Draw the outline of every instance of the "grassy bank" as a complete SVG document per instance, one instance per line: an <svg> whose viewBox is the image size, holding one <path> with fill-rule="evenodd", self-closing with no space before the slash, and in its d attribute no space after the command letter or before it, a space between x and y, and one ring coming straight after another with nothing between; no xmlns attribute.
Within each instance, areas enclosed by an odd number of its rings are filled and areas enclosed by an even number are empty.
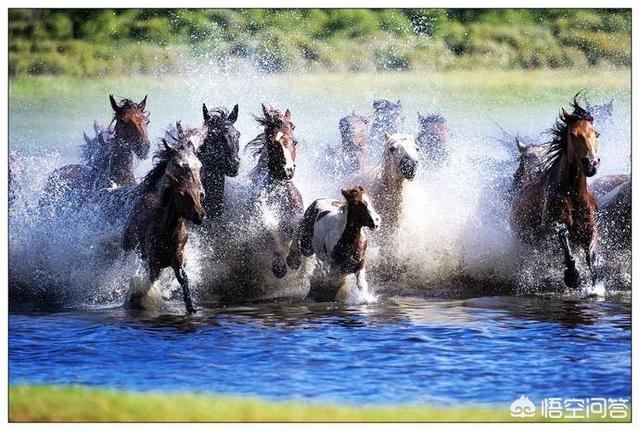
<svg viewBox="0 0 640 431"><path fill-rule="evenodd" d="M424 406L388 407L348 407L304 404L299 402L273 403L250 398L245 398L180 394L140 393L92 389L80 387L24 386L12 386L9 390L9 420L15 422L172 422L312 422L319 421L342 422L403 422L416 421L420 422L465 421L472 422L515 421L509 414L507 405L503 408L471 407L453 408L440 408ZM539 421L541 417L533 417L531 421Z"/></svg>
<svg viewBox="0 0 640 431"><path fill-rule="evenodd" d="M181 73L195 57L232 69L239 63L261 72L274 73L297 70L352 71L429 70L474 69L478 67L512 69L585 67L599 65L629 66L631 62L631 9L378 9L306 9L302 10L234 9L11 9L9 16L9 73L16 76L29 75L103 76L133 73Z"/></svg>

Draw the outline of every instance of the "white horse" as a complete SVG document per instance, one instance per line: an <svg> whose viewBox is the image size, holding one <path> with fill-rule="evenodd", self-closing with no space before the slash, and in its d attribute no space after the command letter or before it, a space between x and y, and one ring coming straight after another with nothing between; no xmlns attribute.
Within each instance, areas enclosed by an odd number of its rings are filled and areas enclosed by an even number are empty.
<svg viewBox="0 0 640 431"><path fill-rule="evenodd" d="M347 276L355 273L357 288L364 293L368 293L368 284L366 278L367 237L363 228L367 227L373 231L381 225L381 218L375 209L371 200L362 187L357 186L352 189L343 189L342 193L347 203L329 199L319 199L315 201L308 207L300 224L296 239L287 260L290 266L297 269L300 265L302 255L309 257L315 254L319 260L328 266L331 273L336 274L340 277L339 292L346 289Z"/></svg>

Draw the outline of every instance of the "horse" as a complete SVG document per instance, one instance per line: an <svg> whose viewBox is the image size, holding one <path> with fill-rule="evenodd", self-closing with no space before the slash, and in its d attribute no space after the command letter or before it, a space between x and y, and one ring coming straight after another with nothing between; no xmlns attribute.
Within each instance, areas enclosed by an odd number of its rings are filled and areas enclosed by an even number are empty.
<svg viewBox="0 0 640 431"><path fill-rule="evenodd" d="M632 184L630 176L626 175L627 179L621 182L615 187L602 196L597 199L599 211L599 226L605 233L606 241L611 248L616 249L623 249L630 250L632 235L631 237L632 192ZM618 175L619 180L624 175Z"/></svg>
<svg viewBox="0 0 640 431"><path fill-rule="evenodd" d="M374 118L371 126L370 141L373 146L374 150L381 148L385 142L385 133L393 134L401 132L403 128L405 119L400 100L395 103L384 99L373 101L373 114Z"/></svg>
<svg viewBox="0 0 640 431"><path fill-rule="evenodd" d="M301 194L292 181L295 171L297 141L293 134L295 126L291 118L291 113L288 108L284 114L278 109L268 108L262 104L263 117L255 116L256 121L264 127L264 131L246 145L245 150L251 150L254 157L258 157L258 162L249 175L252 183L250 202L251 208L250 213L259 215L260 221L269 232L274 256L271 269L274 277L283 278L287 272L286 256L296 232L299 221L302 217L304 208Z"/></svg>
<svg viewBox="0 0 640 431"><path fill-rule="evenodd" d="M205 214L201 200L204 193L200 176L201 163L195 155L195 147L190 140L176 148L171 146L163 139L164 148L155 155L156 163L154 167L145 177L141 184L142 196L135 204L126 223L121 240L122 248L126 251L136 249L142 259L147 263L148 277L141 290L132 292L130 304L142 306L164 268L171 267L182 288L187 313L196 313L191 294L188 277L184 267L185 261L184 250L188 237L185 219L197 225L202 224Z"/></svg>
<svg viewBox="0 0 640 431"><path fill-rule="evenodd" d="M238 175L240 166L239 149L239 142L240 134L234 125L238 117L238 105L236 104L230 112L225 107L218 107L209 111L204 103L202 109L204 121L204 141L197 149L196 154L203 164L202 173L202 181L206 193L203 205L208 215L208 218L217 219L223 214L224 206L225 176L234 177Z"/></svg>
<svg viewBox="0 0 640 431"><path fill-rule="evenodd" d="M446 120L441 114L436 113L424 116L418 111L418 122L420 129L416 137L416 141L422 150L425 160L428 164L436 167L442 165L448 156L448 150L447 145L450 134Z"/></svg>
<svg viewBox="0 0 640 431"><path fill-rule="evenodd" d="M341 158L340 162L342 174L352 174L359 171L364 171L370 169L371 165L368 142L369 138L369 119L364 116L354 113L339 119L339 129L341 137L341 146L340 148Z"/></svg>
<svg viewBox="0 0 640 431"><path fill-rule="evenodd" d="M625 183L630 181L632 177L628 174L612 174L608 175L604 175L594 179L589 185L590 189L599 205L604 197L616 188Z"/></svg>
<svg viewBox="0 0 640 431"><path fill-rule="evenodd" d="M372 230L378 229L381 224L381 218L374 208L372 201L363 187L357 186L351 189L342 189L341 191L346 203L330 199L317 199L306 210L298 228L296 239L292 246L288 260L294 269L300 268L302 256L310 257L315 254L319 260L328 266L330 271L340 276L340 290L345 290L348 274L355 274L357 286L360 291L368 292L368 284L366 278L367 238L363 228L367 227Z"/></svg>
<svg viewBox="0 0 640 431"><path fill-rule="evenodd" d="M586 178L594 176L600 163L598 155L598 132L593 124L593 118L577 101L578 93L572 103L573 113L568 113L563 109L554 126L550 131L552 138L548 145L544 168L539 178L525 185L517 194L512 202L510 222L517 236L525 242L534 243L554 233L558 236L563 250L565 263L564 282L569 288L577 288L581 285L580 274L576 268L572 245L577 245L585 251L587 264L592 276L592 283L596 281L595 266L597 257L596 250L598 237L597 232L597 204L587 184Z"/></svg>
<svg viewBox="0 0 640 431"><path fill-rule="evenodd" d="M524 143L520 138L515 137L515 143L518 153L518 167L514 173L512 182L508 190L508 195L510 199L525 185L535 180L540 176L546 152L545 145L528 144Z"/></svg>
<svg viewBox="0 0 640 431"><path fill-rule="evenodd" d="M421 149L416 143L412 134L395 133L397 134L385 134L385 145L381 168L377 169L373 178L368 180L367 185L380 214L385 223L384 228L380 231L379 235L384 245L399 226L403 204L405 199L406 183L414 179L418 171Z"/></svg>
<svg viewBox="0 0 640 431"><path fill-rule="evenodd" d="M78 209L93 192L113 184L124 186L135 185L133 160L134 154L140 159L146 159L150 145L147 132L147 127L149 122L148 115L145 111L147 95L138 104L128 99L122 99L119 105L111 94L109 98L114 114L115 127L100 128L95 124L96 137L90 140L84 133L85 143L82 153L85 164L67 165L57 169L49 176L45 184L43 195L40 200L40 207L57 212L63 205Z"/></svg>

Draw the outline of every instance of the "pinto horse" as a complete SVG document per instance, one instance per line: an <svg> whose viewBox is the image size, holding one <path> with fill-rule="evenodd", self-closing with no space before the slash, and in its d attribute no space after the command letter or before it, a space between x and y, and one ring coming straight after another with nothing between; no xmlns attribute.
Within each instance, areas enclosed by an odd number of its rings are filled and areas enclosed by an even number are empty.
<svg viewBox="0 0 640 431"><path fill-rule="evenodd" d="M89 140L85 133L85 144L83 151L84 164L67 165L57 169L48 177L40 203L41 208L56 213L63 207L79 208L93 192L113 184L124 186L135 185L133 160L134 154L141 159L147 158L150 145L147 132L148 115L145 111L147 95L138 104L128 99L123 99L119 105L110 94L110 101L114 114L115 127L102 129L95 125L96 137Z"/></svg>
<svg viewBox="0 0 640 431"><path fill-rule="evenodd" d="M293 134L294 126L288 108L284 113L274 108L267 108L262 104L263 117L255 117L256 121L264 127L264 132L247 144L245 148L253 151L254 157L258 157L258 162L250 174L253 187L251 195L252 214L259 214L261 222L270 233L271 240L274 257L272 264L272 272L275 277L282 278L287 274L287 266L286 257L304 210L303 202L301 194L292 181L295 171L296 150L297 142Z"/></svg>
<svg viewBox="0 0 640 431"><path fill-rule="evenodd" d="M184 268L185 259L184 250L188 237L185 219L198 225L202 224L205 212L201 202L203 191L200 176L201 164L195 154L195 148L192 142L188 141L179 147L175 148L171 146L163 138L164 148L155 155L157 162L153 169L146 175L141 185L143 189L142 197L136 203L125 226L122 238L122 247L127 251L136 249L143 260L147 263L148 277L141 290L132 292L130 303L137 306L144 305L144 301L149 294L164 268L171 267L182 288L187 313L195 313L187 274Z"/></svg>
<svg viewBox="0 0 640 431"><path fill-rule="evenodd" d="M438 166L442 165L448 156L448 150L447 145L450 133L447 124L446 120L441 114L437 113L424 116L418 111L418 123L420 128L416 138L417 144L421 147L425 159L428 164L434 166Z"/></svg>
<svg viewBox="0 0 640 431"><path fill-rule="evenodd" d="M346 287L347 274L355 274L358 289L367 293L368 287L366 277L367 237L363 229L365 226L374 231L381 225L381 218L374 208L372 201L360 185L352 189L342 189L342 194L347 204L331 199L319 199L315 201L308 207L300 224L296 239L292 246L288 260L293 268L297 269L301 264L301 256L309 257L315 254L321 262L327 264L332 272L341 275L340 291Z"/></svg>
<svg viewBox="0 0 640 431"><path fill-rule="evenodd" d="M206 194L203 204L209 218L218 218L223 214L224 206L225 176L234 177L238 175L240 166L239 149L239 142L240 134L234 125L238 117L238 105L236 104L230 112L225 107L218 107L209 111L204 103L202 107L204 120L204 142L197 149L196 154L203 164L202 177L203 184Z"/></svg>
<svg viewBox="0 0 640 431"><path fill-rule="evenodd" d="M514 198L511 209L511 224L517 235L526 242L536 242L552 234L557 235L564 253L565 266L564 281L569 288L576 288L580 286L580 275L576 267L572 246L577 245L585 251L587 263L591 272L593 282L595 283L596 247L598 238L597 231L597 204L588 186L586 178L595 175L600 162L597 139L599 135L593 124L593 119L589 113L578 104L576 95L572 104L573 112L569 114L563 109L554 127L551 131L552 139L548 144L544 170L539 178L525 185Z"/></svg>

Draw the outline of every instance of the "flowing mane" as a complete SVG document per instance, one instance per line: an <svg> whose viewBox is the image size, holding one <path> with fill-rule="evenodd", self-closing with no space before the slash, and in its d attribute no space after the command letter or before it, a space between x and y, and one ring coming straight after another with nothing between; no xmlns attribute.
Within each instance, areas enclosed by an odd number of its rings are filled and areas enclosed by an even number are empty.
<svg viewBox="0 0 640 431"><path fill-rule="evenodd" d="M166 148L160 147L153 156L155 163L152 169L146 174L141 182L141 185L145 193L155 190L160 180L166 171L167 165L175 153L175 149L171 148Z"/></svg>
<svg viewBox="0 0 640 431"><path fill-rule="evenodd" d="M542 173L545 174L560 160L562 155L566 153L567 137L567 132L570 126L577 121L587 121L593 124L593 118L590 112L580 106L577 99L581 93L577 93L574 97L574 101L570 105L573 109L572 113L567 113L563 110L558 117L554 125L548 132L551 137L550 141L543 144L546 148L544 158L542 165Z"/></svg>
<svg viewBox="0 0 640 431"><path fill-rule="evenodd" d="M286 120L284 115L280 110L273 108L269 108L266 112L264 116L253 116L256 122L257 122L266 129L261 133L245 145L244 151L250 151L254 159L259 158L255 167L253 168L252 173L256 173L263 169L266 163L265 154L266 156L267 136L267 130L284 127Z"/></svg>

